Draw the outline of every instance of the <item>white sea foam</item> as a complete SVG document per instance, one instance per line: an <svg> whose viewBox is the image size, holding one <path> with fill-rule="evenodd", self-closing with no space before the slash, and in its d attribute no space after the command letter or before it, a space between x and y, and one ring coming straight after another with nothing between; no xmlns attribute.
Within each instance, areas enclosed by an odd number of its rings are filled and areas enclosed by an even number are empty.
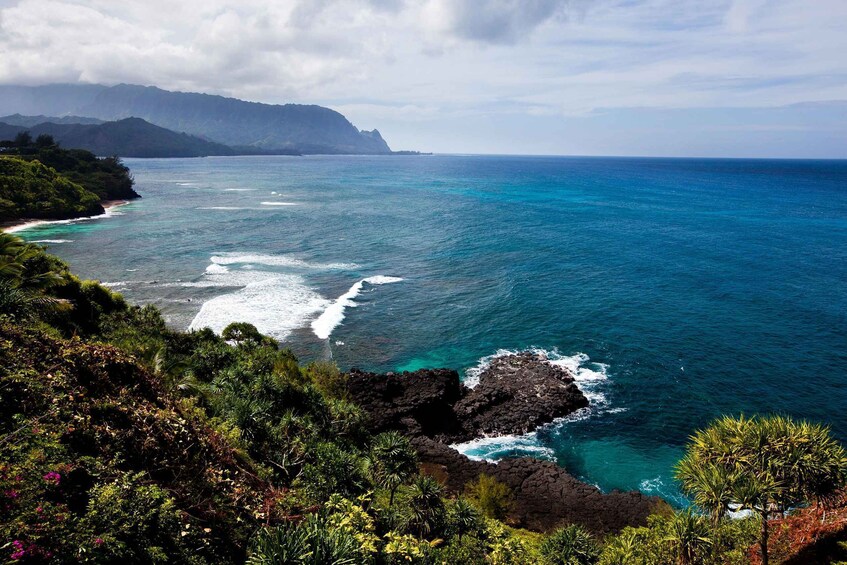
<svg viewBox="0 0 847 565"><path fill-rule="evenodd" d="M177 182L176 184L179 186L196 186L199 184L196 182Z"/></svg>
<svg viewBox="0 0 847 565"><path fill-rule="evenodd" d="M473 460L495 462L507 456L527 456L542 459L554 460L554 453L551 448L541 445L535 433L520 435L510 435L478 438L467 442L451 445L451 447Z"/></svg>
<svg viewBox="0 0 847 565"><path fill-rule="evenodd" d="M313 270L353 270L358 268L358 265L351 263L332 263L326 264L310 263L300 259L284 255L274 255L254 253L220 253L211 257L211 262L220 265L237 265L256 264L268 266L295 268Z"/></svg>
<svg viewBox="0 0 847 565"><path fill-rule="evenodd" d="M229 189L224 189L224 191L231 192L245 192L254 191L258 189L250 188L227 188Z"/></svg>
<svg viewBox="0 0 847 565"><path fill-rule="evenodd" d="M164 283L168 286L197 287L211 288L216 287L235 289L205 302L190 325L192 329L207 327L219 332L231 322L242 321L254 324L261 332L280 340L284 339L295 329L308 326L308 322L334 304L309 287L302 275L296 272L356 269L357 265L341 263L319 264L288 256L246 252L239 253L227 252L214 255L202 276L194 281ZM383 284L388 281L374 276L370 284Z"/></svg>
<svg viewBox="0 0 847 565"><path fill-rule="evenodd" d="M301 276L264 273L267 278L250 283L240 290L213 298L203 304L200 311L191 323L189 329L196 329L208 327L219 334L232 321L243 321L255 325L259 331L282 341L293 331L305 325L311 317L328 306L330 302L308 287Z"/></svg>
<svg viewBox="0 0 847 565"><path fill-rule="evenodd" d="M321 339L328 339L336 327L341 324L345 317L345 308L357 306L354 300L361 292L365 284L375 285L380 285L401 282L403 278L379 275L360 280L355 283L349 290L330 305L326 309L317 319L312 322L311 326L316 336Z"/></svg>
<svg viewBox="0 0 847 565"><path fill-rule="evenodd" d="M205 273L208 275L224 274L230 272L229 268L223 265L215 263L212 263L206 268Z"/></svg>
<svg viewBox="0 0 847 565"><path fill-rule="evenodd" d="M73 240L65 239L42 239L40 240L33 240L33 243L58 244L73 242Z"/></svg>
<svg viewBox="0 0 847 565"><path fill-rule="evenodd" d="M289 202L264 201L260 203L260 204L264 206L297 206L297 203Z"/></svg>

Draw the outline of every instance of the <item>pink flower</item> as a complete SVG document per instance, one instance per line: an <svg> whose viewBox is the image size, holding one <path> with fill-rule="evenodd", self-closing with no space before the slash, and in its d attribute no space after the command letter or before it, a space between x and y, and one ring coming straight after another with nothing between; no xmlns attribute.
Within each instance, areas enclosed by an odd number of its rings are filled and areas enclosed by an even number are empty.
<svg viewBox="0 0 847 565"><path fill-rule="evenodd" d="M26 555L26 551L24 548L23 543L19 540L15 540L11 543L15 550L10 557L13 560L18 560Z"/></svg>
<svg viewBox="0 0 847 565"><path fill-rule="evenodd" d="M103 545L104 541L102 538L98 537L96 539L95 537L94 544L97 546Z"/></svg>
<svg viewBox="0 0 847 565"><path fill-rule="evenodd" d="M18 498L19 494L18 492L12 489L13 490L8 490L4 492L5 496L9 498L14 499Z"/></svg>
<svg viewBox="0 0 847 565"><path fill-rule="evenodd" d="M43 479L48 482L51 482L57 485L61 482L61 476L58 472L52 471L47 473L43 477Z"/></svg>

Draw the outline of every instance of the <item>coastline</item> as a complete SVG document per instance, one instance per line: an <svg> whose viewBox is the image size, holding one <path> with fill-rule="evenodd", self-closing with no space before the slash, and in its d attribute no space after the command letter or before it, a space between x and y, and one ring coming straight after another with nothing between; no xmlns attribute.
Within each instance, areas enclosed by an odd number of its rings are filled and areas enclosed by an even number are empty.
<svg viewBox="0 0 847 565"><path fill-rule="evenodd" d="M92 216L87 216L55 220L33 219L22 219L4 223L0 223L0 230L4 233L16 233L43 225L70 223L78 221L84 221L102 218L110 216L110 211L116 208L130 203L130 200L122 199L124 200L107 200L99 202L104 209L104 213Z"/></svg>

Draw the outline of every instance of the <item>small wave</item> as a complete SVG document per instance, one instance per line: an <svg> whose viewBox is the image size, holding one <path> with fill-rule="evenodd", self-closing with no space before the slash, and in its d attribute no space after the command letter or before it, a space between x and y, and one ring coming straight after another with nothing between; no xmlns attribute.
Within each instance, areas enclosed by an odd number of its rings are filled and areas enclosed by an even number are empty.
<svg viewBox="0 0 847 565"><path fill-rule="evenodd" d="M365 283L372 285L380 285L401 282L402 278L379 275L360 280L355 283L346 293L342 295L325 310L317 319L312 322L311 326L316 336L321 339L328 339L334 330L345 319L345 311L347 307L355 307L356 303L353 301L361 292Z"/></svg>
<svg viewBox="0 0 847 565"><path fill-rule="evenodd" d="M199 183L195 182L177 182L175 183L179 186L187 186L185 187L194 186L198 186Z"/></svg>
<svg viewBox="0 0 847 565"><path fill-rule="evenodd" d="M73 240L67 239L42 239L40 240L33 240L33 243L58 244L67 243L73 242Z"/></svg>
<svg viewBox="0 0 847 565"><path fill-rule="evenodd" d="M264 201L260 203L260 204L264 206L295 206L299 205L297 203L287 202L278 202Z"/></svg>
<svg viewBox="0 0 847 565"><path fill-rule="evenodd" d="M224 191L229 192L243 192L254 191L258 189L250 188L227 188L229 189L224 189Z"/></svg>
<svg viewBox="0 0 847 565"><path fill-rule="evenodd" d="M212 206L208 207L198 207L197 210L247 210L248 208L232 206Z"/></svg>
<svg viewBox="0 0 847 565"><path fill-rule="evenodd" d="M219 265L258 264L268 266L287 267L314 270L354 270L358 268L358 265L351 263L337 263L321 264L309 263L303 260L284 255L275 255L252 253L220 253L211 257L211 262Z"/></svg>
<svg viewBox="0 0 847 565"><path fill-rule="evenodd" d="M505 457L519 457L524 456L550 460L555 460L554 451L550 448L542 445L535 433L520 435L509 435L478 438L467 442L449 446L473 460L495 462Z"/></svg>

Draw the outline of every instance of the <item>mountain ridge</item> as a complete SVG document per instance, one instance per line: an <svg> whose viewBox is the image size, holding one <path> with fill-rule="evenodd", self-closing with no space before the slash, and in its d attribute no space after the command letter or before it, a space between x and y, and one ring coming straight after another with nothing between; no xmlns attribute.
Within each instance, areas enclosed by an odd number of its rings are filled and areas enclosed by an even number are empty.
<svg viewBox="0 0 847 565"><path fill-rule="evenodd" d="M32 87L0 84L0 114L76 115L110 121L133 117L140 118L160 127L193 135L209 141L231 146L249 147L261 151L282 150L307 154L390 154L391 150L378 130L359 130L338 111L316 105L287 104L281 105L252 102L211 94L169 91L153 86L121 84L113 86L93 85L49 85Z"/></svg>

